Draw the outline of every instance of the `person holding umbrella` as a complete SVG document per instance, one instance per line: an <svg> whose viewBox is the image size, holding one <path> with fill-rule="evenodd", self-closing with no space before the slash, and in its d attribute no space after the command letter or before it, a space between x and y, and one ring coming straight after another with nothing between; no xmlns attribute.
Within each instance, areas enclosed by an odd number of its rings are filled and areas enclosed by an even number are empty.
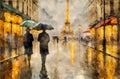
<svg viewBox="0 0 120 79"><path fill-rule="evenodd" d="M47 54L49 54L48 44L50 40L49 34L47 33L45 29L43 29L42 33L40 33L38 37L38 41L40 42L40 51L42 63L42 66L45 66L46 58Z"/></svg>
<svg viewBox="0 0 120 79"><path fill-rule="evenodd" d="M35 25L33 29L38 30L42 30L42 34L41 32L38 37L38 41L40 42L40 51L42 63L42 67L45 67L46 57L49 53L48 44L50 40L49 34L45 31L47 30L50 30L55 29L50 25L45 24L41 23L39 23Z"/></svg>
<svg viewBox="0 0 120 79"><path fill-rule="evenodd" d="M41 79L49 79L47 76L47 71L45 66L46 58L46 57L49 53L48 42L49 44L50 39L49 35L46 31L46 30L50 30L55 29L50 25L45 24L41 23L39 23L35 25L33 29L36 30L42 30L42 34L41 32L38 36L38 40L40 43L40 51L42 63L41 72L40 70L40 75L39 75Z"/></svg>
<svg viewBox="0 0 120 79"><path fill-rule="evenodd" d="M40 73L40 77L43 78L48 79L47 76L47 71L45 66L46 58L46 57L49 53L48 44L50 40L49 34L47 33L45 29L43 29L42 33L40 33L38 37L38 41L40 42L40 51L42 63L42 65Z"/></svg>
<svg viewBox="0 0 120 79"><path fill-rule="evenodd" d="M30 32L30 28L28 27L27 26L26 32L23 38L23 43L25 50L25 54L27 54L29 64L29 68L30 66L31 54L33 53L32 46L33 48L32 42L34 41L33 36Z"/></svg>
<svg viewBox="0 0 120 79"><path fill-rule="evenodd" d="M25 51L25 55L26 53L28 57L29 67L30 67L31 54L33 53L32 48L33 46L32 45L33 39L34 41L33 36L30 32L30 28L34 28L32 27L37 23L35 21L31 20L26 20L20 24L22 28L23 27L26 27L26 32L24 36L23 37L23 43Z"/></svg>

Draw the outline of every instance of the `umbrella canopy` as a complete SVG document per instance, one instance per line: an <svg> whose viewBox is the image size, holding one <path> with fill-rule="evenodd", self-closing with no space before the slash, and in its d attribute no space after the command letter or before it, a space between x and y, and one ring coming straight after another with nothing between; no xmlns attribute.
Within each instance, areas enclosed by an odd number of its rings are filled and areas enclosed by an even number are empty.
<svg viewBox="0 0 120 79"><path fill-rule="evenodd" d="M33 29L38 30L53 30L54 29L51 25L39 23L35 25Z"/></svg>
<svg viewBox="0 0 120 79"><path fill-rule="evenodd" d="M35 21L31 20L27 20L23 22L22 21L21 26L26 27L35 27L33 26L37 23Z"/></svg>

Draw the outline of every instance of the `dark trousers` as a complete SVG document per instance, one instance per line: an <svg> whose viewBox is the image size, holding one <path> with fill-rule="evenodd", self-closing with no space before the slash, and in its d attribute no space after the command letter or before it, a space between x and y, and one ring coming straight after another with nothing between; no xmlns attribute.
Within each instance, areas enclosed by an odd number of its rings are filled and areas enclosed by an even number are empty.
<svg viewBox="0 0 120 79"><path fill-rule="evenodd" d="M28 47L30 48L25 48L25 54L27 54L29 66L30 68L30 63L32 52L33 54L32 47Z"/></svg>
<svg viewBox="0 0 120 79"><path fill-rule="evenodd" d="M46 54L41 54L42 65L45 65L46 59Z"/></svg>

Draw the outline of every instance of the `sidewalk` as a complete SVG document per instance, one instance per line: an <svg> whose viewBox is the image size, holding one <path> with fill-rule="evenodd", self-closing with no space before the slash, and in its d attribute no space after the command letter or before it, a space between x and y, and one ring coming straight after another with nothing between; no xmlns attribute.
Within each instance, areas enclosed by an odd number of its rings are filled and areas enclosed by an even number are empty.
<svg viewBox="0 0 120 79"><path fill-rule="evenodd" d="M4 59L0 60L0 63L2 63L9 60L16 58L22 55L24 55L24 51L23 47L19 47L21 48L17 48L17 50L16 50L12 48L11 56L9 56L8 48L5 48Z"/></svg>
<svg viewBox="0 0 120 79"><path fill-rule="evenodd" d="M76 51L74 57L75 55L74 59L75 58L73 63L71 63L71 58L69 46L63 46L62 42L61 41L58 45L58 49L57 46L57 44L53 44L52 41L49 45L49 51L50 51L47 57L46 64L47 71L48 73L48 77L51 79L92 79L91 75L92 73L92 71L91 70L87 68L86 58L84 57L86 57L85 53L86 51L85 47L83 47L81 43L79 46L79 43L75 41L72 42L76 42ZM36 50L35 50L33 55L32 56L31 60L32 74L32 79L39 79L39 75L41 67L41 57L38 49ZM34 45L38 48L39 44Z"/></svg>

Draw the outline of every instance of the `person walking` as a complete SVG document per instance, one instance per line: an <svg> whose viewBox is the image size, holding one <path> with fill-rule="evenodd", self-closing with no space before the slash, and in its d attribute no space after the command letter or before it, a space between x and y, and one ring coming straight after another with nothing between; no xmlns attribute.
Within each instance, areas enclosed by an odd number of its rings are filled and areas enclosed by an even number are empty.
<svg viewBox="0 0 120 79"><path fill-rule="evenodd" d="M6 42L8 49L8 54L10 58L12 54L12 49L11 40L11 36L10 32L7 32L6 41Z"/></svg>
<svg viewBox="0 0 120 79"><path fill-rule="evenodd" d="M23 43L25 50L25 54L27 54L29 64L29 68L30 66L31 54L33 54L33 49L32 51L33 47L32 42L34 41L33 36L30 32L30 28L28 28L27 27L26 32L23 38Z"/></svg>
<svg viewBox="0 0 120 79"><path fill-rule="evenodd" d="M45 32L47 31L45 30L43 30L43 32L39 34L38 39L38 40L40 43L40 51L42 63L42 67L45 67L46 57L49 53L48 44L50 40L49 34Z"/></svg>
<svg viewBox="0 0 120 79"><path fill-rule="evenodd" d="M17 33L14 33L14 42L15 50L16 54L18 54L17 50L18 46L18 37Z"/></svg>

